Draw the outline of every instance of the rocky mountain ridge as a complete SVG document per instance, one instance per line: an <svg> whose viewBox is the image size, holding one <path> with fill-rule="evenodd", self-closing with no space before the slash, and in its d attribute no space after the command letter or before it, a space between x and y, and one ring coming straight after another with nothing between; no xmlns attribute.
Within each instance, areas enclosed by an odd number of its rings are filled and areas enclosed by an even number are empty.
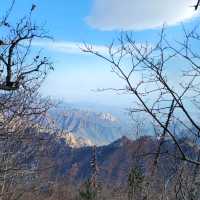
<svg viewBox="0 0 200 200"><path fill-rule="evenodd" d="M73 137L73 140L82 141L83 145L85 142L89 145L95 145L99 146L108 144L114 141L123 136L134 137L131 133L131 127L130 127L115 116L111 113L105 112L96 112L87 110L75 109L71 109L61 108L51 113L51 115L56 121L61 130L66 134L66 136L62 135L62 137L68 138Z"/></svg>

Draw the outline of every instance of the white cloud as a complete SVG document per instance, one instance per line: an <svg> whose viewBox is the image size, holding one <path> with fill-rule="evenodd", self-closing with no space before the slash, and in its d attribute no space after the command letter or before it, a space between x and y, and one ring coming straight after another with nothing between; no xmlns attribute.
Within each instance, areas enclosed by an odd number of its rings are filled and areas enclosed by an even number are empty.
<svg viewBox="0 0 200 200"><path fill-rule="evenodd" d="M103 30L115 30L119 29L128 30L139 30L156 28L161 26L164 24L170 25L174 25L180 22L190 19L198 14L198 13L194 11L194 6L197 2L197 0L94 0L93 6L90 15L86 19L89 25L95 28Z"/></svg>
<svg viewBox="0 0 200 200"><path fill-rule="evenodd" d="M54 52L69 54L80 54L84 52L80 49L84 49L85 48L83 43L74 42L62 41L34 41L32 44L33 46L41 48L44 48ZM97 51L102 54L104 54L108 52L108 48L106 46L100 45L86 44L93 47L92 48L96 51Z"/></svg>
<svg viewBox="0 0 200 200"><path fill-rule="evenodd" d="M43 41L39 40L33 42L32 45L38 48L43 48L47 50L51 51L55 53L74 54L85 54L90 55L82 50L87 50L87 47L95 52L97 52L102 55L108 56L109 54L109 50L110 46L100 45L91 44L85 43L87 44L77 42L59 41ZM135 45L139 48L140 48L144 47L145 51L149 49L150 51L153 46L154 45L150 44L136 43ZM112 46L112 52L120 52L121 49L121 45L117 43ZM125 46L130 49L134 50L132 46L127 43ZM116 54L115 54L116 57L118 55ZM118 54L119 56L120 54L120 53Z"/></svg>

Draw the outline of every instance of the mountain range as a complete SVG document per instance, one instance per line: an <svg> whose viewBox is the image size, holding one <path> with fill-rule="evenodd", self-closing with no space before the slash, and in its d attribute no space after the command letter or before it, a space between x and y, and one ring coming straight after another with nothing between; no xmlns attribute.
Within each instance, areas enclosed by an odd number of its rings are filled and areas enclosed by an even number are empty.
<svg viewBox="0 0 200 200"><path fill-rule="evenodd" d="M8 169L11 176L6 177L14 188L19 187L23 190L31 191L29 190L36 187L38 192L43 195L51 195L51 189L64 184L79 186L85 183L95 175L96 181L99 185L118 187L127 187L128 179L131 170L136 168L140 170L143 177L151 177L154 168L156 168L156 179L154 175L155 187L159 188L160 183L163 179L167 180L172 176L176 177L176 174L180 172L180 169L187 168L190 173L195 166L184 162L179 159L180 153L171 139L167 138L161 147L160 152L159 161L156 166L154 162L159 144L159 138L148 136L143 136L136 139L132 140L124 136L107 145L99 146L91 146L83 145L81 147L69 145L66 138L47 132L38 132L38 128L30 128L25 130L20 136L12 137L0 141L0 152L2 156L1 164L6 173ZM196 158L199 152L198 148L194 146L190 139L186 138L182 138L178 141L181 146L185 154L191 157ZM15 177L15 183L12 182L12 177ZM4 158L7 158L6 163ZM95 174L94 172L95 165Z"/></svg>
<svg viewBox="0 0 200 200"><path fill-rule="evenodd" d="M81 182L86 180L92 176L93 170L91 163L94 158L94 154L95 152L95 157L97 169L98 179L101 182L113 184L120 184L126 182L130 169L136 167L134 166L139 166L144 174L148 174L152 172L154 158L158 148L159 140L153 137L149 136L144 136L139 138L135 140L131 140L124 136L119 139L111 143L112 144L96 147L90 147L72 148L67 145L63 139L56 139L52 137L48 142L48 147L50 147L49 153L47 158L55 167L51 169L51 174L53 179L56 177L63 177L67 180L71 180L74 182ZM159 160L158 169L158 173L165 177L169 176L173 172L175 174L179 167L180 160L176 160L170 155L179 155L178 151L175 144L170 140L166 140L162 146ZM179 141L181 146L183 147L185 153L189 155L195 155L197 151L194 147L190 145L190 139L183 139Z"/></svg>
<svg viewBox="0 0 200 200"><path fill-rule="evenodd" d="M106 145L122 137L122 136L126 136L133 139L134 135L133 136L131 126L128 120L125 120L118 116L116 116L109 112L99 112L81 108L73 108L66 106L61 106L56 108L55 110L51 111L51 116L55 119L58 126L62 131L61 137L66 138L69 144L72 140L72 146L76 146L79 147L83 145L91 146L92 145L98 145L96 146ZM80 145L76 143L79 141Z"/></svg>

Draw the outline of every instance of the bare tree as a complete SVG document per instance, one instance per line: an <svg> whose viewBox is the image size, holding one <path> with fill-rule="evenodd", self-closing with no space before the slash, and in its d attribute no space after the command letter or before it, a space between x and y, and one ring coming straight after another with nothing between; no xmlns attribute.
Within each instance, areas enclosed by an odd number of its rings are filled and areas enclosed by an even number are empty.
<svg viewBox="0 0 200 200"><path fill-rule="evenodd" d="M147 114L147 119L151 118L158 128L160 139L160 144L161 146L166 138L171 138L180 153L175 156L184 161L199 165L200 163L197 158L197 154L193 155L187 153L179 142L183 132L191 141L190 145L197 149L199 148L198 140L200 136L200 126L198 122L199 106L199 92L200 90L199 85L200 69L199 65L200 57L198 48L196 48L200 40L199 39L198 27L188 31L183 26L183 40L178 42L174 41L168 41L164 28L161 32L159 40L156 44L138 44L134 39L132 35L127 33L122 34L116 45L111 44L108 50L108 55L102 54L95 50L87 44L82 51L93 54L103 59L112 65L112 70L118 77L124 81L125 86L122 88L111 88L111 90L125 92L133 96L133 101L135 101L135 106L129 110L133 113L142 112ZM156 160L159 159L160 148L159 147Z"/></svg>
<svg viewBox="0 0 200 200"><path fill-rule="evenodd" d="M198 0L194 7L196 11L198 9L200 2L200 0Z"/></svg>
<svg viewBox="0 0 200 200"><path fill-rule="evenodd" d="M26 88L32 86L32 82L39 79L42 80L45 76L49 69L53 69L52 64L48 61L47 57L41 57L40 53L34 56L31 51L32 47L31 45L33 40L38 38L42 39L46 38L50 38L43 29L32 22L31 18L33 13L35 9L35 5L33 5L28 15L20 19L17 23L13 25L9 20L9 16L12 11L15 1L13 1L11 8L7 12L5 17L0 20L0 27L2 30L3 34L0 38L0 71L1 75L0 84L0 90L13 91L18 89L21 87Z"/></svg>
<svg viewBox="0 0 200 200"><path fill-rule="evenodd" d="M52 105L51 101L46 98L42 98L39 92L40 87L50 69L54 69L51 63L46 56L42 56L41 51L35 54L32 50L32 42L36 39L48 39L50 38L45 30L40 26L38 26L32 22L32 15L36 8L36 5L32 5L28 14L19 19L17 23L13 23L10 19L15 4L15 0L13 0L10 7L3 17L0 20L0 28L1 32L0 37L0 150L0 200L17 199L21 199L27 191L27 189L34 191L39 187L39 184L34 181L40 172L38 170L38 157L46 151L43 139L39 137L40 132L45 130L44 124L44 120L46 120L46 114L48 110ZM35 182L37 185L30 185ZM49 168L45 167L46 171Z"/></svg>

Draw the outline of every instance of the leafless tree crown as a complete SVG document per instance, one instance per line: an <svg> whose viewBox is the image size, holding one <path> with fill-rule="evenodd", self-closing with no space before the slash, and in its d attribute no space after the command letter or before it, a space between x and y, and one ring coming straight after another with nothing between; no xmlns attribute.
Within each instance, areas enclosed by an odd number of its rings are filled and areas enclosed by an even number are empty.
<svg viewBox="0 0 200 200"><path fill-rule="evenodd" d="M24 88L32 82L43 78L46 74L49 69L53 69L52 65L53 64L49 62L47 57L42 57L39 52L37 55L33 56L32 49L32 43L34 39L42 39L49 38L44 30L40 27L34 24L31 19L36 6L37 5L33 5L28 15L22 18L16 23L15 22L13 26L9 18L14 6L15 0L12 4L5 16L0 20L0 28L1 32L0 43L0 89L7 91L13 91L18 89L23 86Z"/></svg>
<svg viewBox="0 0 200 200"><path fill-rule="evenodd" d="M184 129L187 137L193 139L193 145L200 146L197 142L200 136L200 126L198 122L199 106L199 95L200 59L199 51L197 47L200 38L197 25L193 30L188 30L184 27L182 27L183 33L183 41L171 41L167 39L164 28L162 29L159 40L156 44L140 44L135 41L132 34L122 33L116 45L111 44L108 50L108 54L101 54L90 46L86 45L83 51L93 54L105 60L112 65L112 70L120 79L124 80L125 87L120 88L111 88L112 90L129 94L134 96L133 101L135 101L136 105L130 109L131 113L142 112L148 114L159 129L157 134L160 138L161 146L166 137L170 137L179 150L179 155L180 159L199 165L200 162L189 155L187 156L179 142L181 129Z"/></svg>

